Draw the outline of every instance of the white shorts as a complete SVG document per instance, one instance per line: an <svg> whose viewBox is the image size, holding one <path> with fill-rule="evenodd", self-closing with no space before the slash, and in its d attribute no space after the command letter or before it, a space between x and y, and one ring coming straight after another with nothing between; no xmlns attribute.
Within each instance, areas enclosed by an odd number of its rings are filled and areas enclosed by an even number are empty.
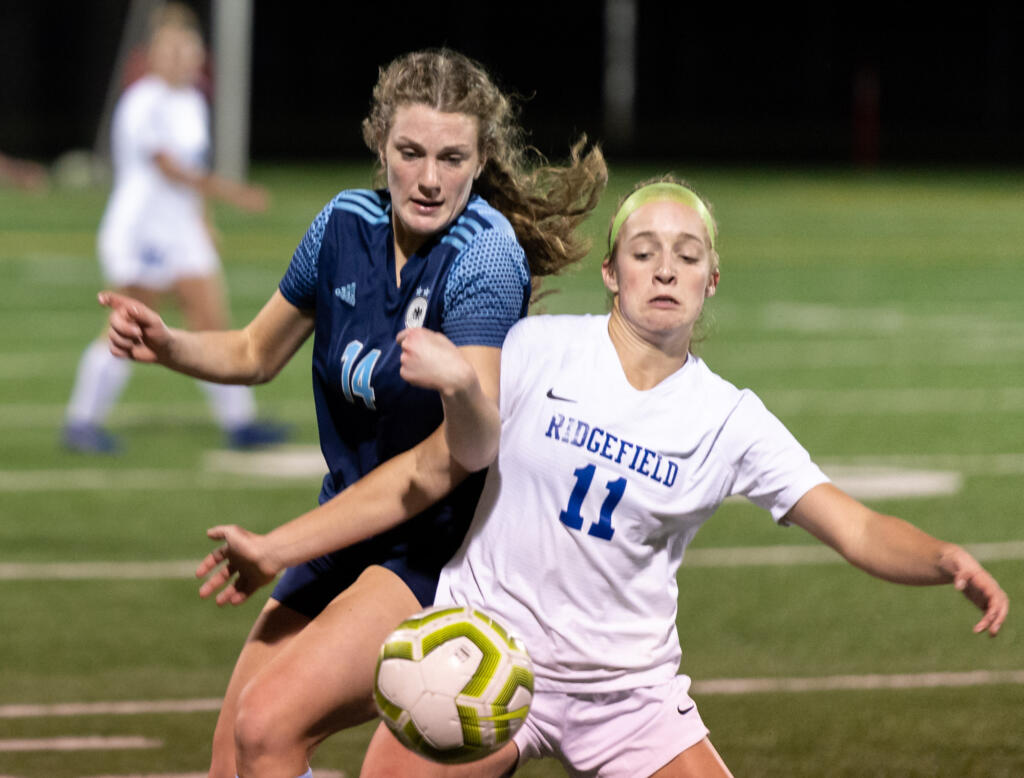
<svg viewBox="0 0 1024 778"><path fill-rule="evenodd" d="M582 694L555 692L535 692L529 715L514 739L519 749L519 765L530 759L549 757L557 758L572 777L613 778L637 778L649 776L670 762L680 753L704 739L708 733L688 692L692 680L687 675L679 675L669 682L656 686L617 692Z"/></svg>
<svg viewBox="0 0 1024 778"><path fill-rule="evenodd" d="M159 290L169 289L180 278L205 277L217 274L220 269L219 258L205 225L200 221L189 222L170 233L142 235L102 232L99 241L100 262L106 281L116 287L135 286Z"/></svg>

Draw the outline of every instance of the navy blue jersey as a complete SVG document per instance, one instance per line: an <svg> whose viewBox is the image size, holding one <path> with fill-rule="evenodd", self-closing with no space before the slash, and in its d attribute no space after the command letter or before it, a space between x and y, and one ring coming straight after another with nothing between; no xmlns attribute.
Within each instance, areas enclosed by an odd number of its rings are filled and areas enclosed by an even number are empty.
<svg viewBox="0 0 1024 778"><path fill-rule="evenodd" d="M321 447L328 467L319 500L326 501L384 461L422 441L442 423L443 411L438 393L409 385L399 374L401 349L394 340L405 327L424 326L443 333L457 345L501 346L508 329L527 312L531 283L525 257L506 218L474 194L463 213L445 230L429 239L402 267L400 286L396 280L390 197L386 191L350 190L339 193L318 215L303 238L279 287L283 296L296 307L315 312L313 387ZM483 480L471 477L439 504L374 541L400 554L420 554L425 544L454 553L469 522Z"/></svg>

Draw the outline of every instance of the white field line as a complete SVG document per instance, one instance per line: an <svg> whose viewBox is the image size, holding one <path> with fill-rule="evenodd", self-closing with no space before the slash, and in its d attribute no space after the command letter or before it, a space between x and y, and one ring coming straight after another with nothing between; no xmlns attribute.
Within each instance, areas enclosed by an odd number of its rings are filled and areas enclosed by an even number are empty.
<svg viewBox="0 0 1024 778"><path fill-rule="evenodd" d="M784 416L803 414L840 416L845 415L912 415L930 413L1016 413L1024 410L1024 388L1016 386L981 388L940 388L930 387L850 389L842 390L796 389L760 389L759 394L771 411ZM111 426L116 430L119 425L202 420L209 418L209 413L198 392L195 401L166 403L125 403L116 407ZM64 404L22 403L0 403L0 428L17 429L59 428L63 421ZM311 404L304 401L280 401L274 403L275 413L289 419L308 418L312 412Z"/></svg>
<svg viewBox="0 0 1024 778"><path fill-rule="evenodd" d="M683 563L684 567L737 567L760 566L787 566L805 564L845 563L844 559L832 549L823 545L790 545L786 546L712 548L687 549ZM964 548L980 561L1024 560L1024 541L1006 541L1008 542L964 544Z"/></svg>
<svg viewBox="0 0 1024 778"><path fill-rule="evenodd" d="M121 470L87 469L55 470L14 470L0 471L0 492L123 491L142 490L146 491L213 490L236 488L248 490L281 488L289 485L288 481L308 482L311 488L318 486L325 468L316 473L308 472L297 474L278 473L276 478L268 478L257 473L246 476L229 473L213 473L191 470L149 469Z"/></svg>
<svg viewBox="0 0 1024 778"><path fill-rule="evenodd" d="M318 446L278 446L271 450L250 452L212 451L206 453L199 469L132 469L88 468L34 470L0 470L0 492L70 491L89 490L117 491L136 490L222 489L232 485L243 488L275 488L282 485L282 480L293 479L317 484L327 468Z"/></svg>
<svg viewBox="0 0 1024 778"><path fill-rule="evenodd" d="M163 744L162 740L133 736L114 736L108 737L87 736L83 737L69 737L26 739L0 739L0 752L70 751L93 750L148 749L160 748Z"/></svg>
<svg viewBox="0 0 1024 778"><path fill-rule="evenodd" d="M686 552L684 566L691 567L736 567L759 566L786 566L804 564L844 563L843 558L830 548L820 545L795 546L742 547L720 548L704 548L690 549ZM1000 543L965 544L965 548L980 561L1024 560L1024 541L1009 541Z"/></svg>
<svg viewBox="0 0 1024 778"><path fill-rule="evenodd" d="M1017 312L1003 307L993 308L990 315L976 311L937 313L920 312L891 306L843 306L776 300L743 312L742 320L750 321L759 318L759 328L779 332L827 333L838 335L888 334L897 333L909 336L941 333L962 337L1001 333L1012 336L1021 334L1023 330ZM737 319L734 306L729 302L725 308L733 307L730 318Z"/></svg>
<svg viewBox="0 0 1024 778"><path fill-rule="evenodd" d="M874 465L853 465L832 464L823 465L823 469L836 485L849 494L861 500L872 500L955 495L963 488L963 476L957 471L928 470L885 467Z"/></svg>
<svg viewBox="0 0 1024 778"><path fill-rule="evenodd" d="M127 402L118 404L112 418L112 427L116 430L119 425L145 425L158 422L167 423L205 421L214 424L207 405L197 386L194 400L167 402ZM19 403L0 403L0 428L15 429L51 428L56 431L62 425L66 408L65 404L49 403ZM312 418L313 412L312 402L305 400L274 401L273 408L276 416L292 419ZM191 379L168 374L168 380L192 383ZM74 374L74 366L67 375L69 386Z"/></svg>
<svg viewBox="0 0 1024 778"><path fill-rule="evenodd" d="M316 482L322 477L325 467L319 449L313 446L283 446L269 451L248 453L224 451L209 451L198 469L92 468L0 470L0 492L166 490L244 488L278 488L288 480ZM822 468L843 488L860 499L874 499L951 494L961 489L961 475L1024 475L1024 453L983 455L889 456L856 457L841 461L819 461Z"/></svg>
<svg viewBox="0 0 1024 778"><path fill-rule="evenodd" d="M934 366L942 355L955 354L956 367L1017 364L1024 349L1024 332L1011 336L994 331L972 337L944 339L941 352L936 349L933 334L924 342L917 340L902 340L897 345L877 338L842 338L814 339L796 345L792 342L746 342L729 333L728 344L717 349L714 336L707 341L707 362L727 379L737 369L777 371L794 368L880 367L890 365L902 368L909 366Z"/></svg>
<svg viewBox="0 0 1024 778"><path fill-rule="evenodd" d="M875 674L798 678L759 678L711 679L693 682L691 690L697 694L743 694L773 692L809 692L843 690L907 689L916 688L950 688L992 685L1015 685L1024 684L1024 670L999 671L940 672L915 674Z"/></svg>
<svg viewBox="0 0 1024 778"><path fill-rule="evenodd" d="M276 478L303 478L323 475L326 471L325 461L319 446L278 446L266 451L241 452L237 451L219 450L206 452L203 457L202 468L205 472Z"/></svg>
<svg viewBox="0 0 1024 778"><path fill-rule="evenodd" d="M193 578L199 560L187 561L121 562L18 563L0 563L0 581L33 580L176 580Z"/></svg>
<svg viewBox="0 0 1024 778"><path fill-rule="evenodd" d="M98 562L0 563L0 581L63 580L109 580L194 579L194 572L199 560L180 560L157 562ZM788 566L806 564L823 564L844 563L843 559L831 549L820 545L787 545L782 546L714 548L688 549L683 564L687 567L713 567ZM1024 559L1024 541L964 544L965 548L980 561L1014 561Z"/></svg>
<svg viewBox="0 0 1024 778"><path fill-rule="evenodd" d="M855 674L813 677L735 678L694 680L691 690L699 694L742 694L772 692L815 692L819 691L970 687L992 685L1024 685L1024 670L980 670L961 672L938 672L911 674ZM0 719L105 715L133 715L206 712L218 710L222 701L218 698L209 699L79 703L64 703L45 705L0 705Z"/></svg>
<svg viewBox="0 0 1024 778"><path fill-rule="evenodd" d="M921 349L912 347L921 340L903 340L898 344L880 343L878 338L842 337L815 339L796 346L791 342L782 343L768 342L751 345L734 333L727 335L728 342L717 349L714 336L708 341L709 363L726 377L734 369L784 370L793 367L875 367L893 364L901 366L935 364L937 352L934 348L934 333L929 331L927 341ZM955 362L958 367L1012 364L1024 351L1024 332L1008 333L1003 325L994 324L990 330L980 331L973 335L947 338L943 340L943 353L956 355ZM84 341L79 349L44 352L0 352L0 382L34 378L64 378L69 381L85 347ZM102 320L97 320L96 332L99 333Z"/></svg>
<svg viewBox="0 0 1024 778"><path fill-rule="evenodd" d="M959 388L934 388L921 387L901 389L876 388L841 390L766 390L759 392L766 405L778 415L787 416L806 414L834 416L845 415L904 415L950 413L1013 413L1024 411L1024 388L1014 387L967 389Z"/></svg>
<svg viewBox="0 0 1024 778"><path fill-rule="evenodd" d="M891 469L898 468L955 471L968 475L1017 475L1024 474L1024 453L1004 453L1003 454L907 455L875 455L855 457L847 457L833 463L820 462L821 467L827 471L830 467L875 468Z"/></svg>
<svg viewBox="0 0 1024 778"><path fill-rule="evenodd" d="M185 470L143 469L109 470L85 468L70 469L32 470L14 470L0 471L0 492L19 492L101 490L105 491L158 490L169 490L214 488L209 478L198 472ZM219 479L219 485L224 486L224 479Z"/></svg>
<svg viewBox="0 0 1024 778"><path fill-rule="evenodd" d="M0 719L12 719L46 717L92 716L107 715L130 715L176 713L216 712L220 710L221 702L219 698L143 701L117 701L81 703L31 704L20 704L0 705Z"/></svg>
<svg viewBox="0 0 1024 778"><path fill-rule="evenodd" d="M211 477L202 473L186 470L147 470L143 469L118 471L97 469L76 469L72 470L44 470L0 471L0 492L47 492L100 490L107 491L129 491L136 490L155 491L191 489L218 489L230 486L230 479L223 477ZM281 482L271 483L252 480L238 481L238 485L248 489L261 486L281 486Z"/></svg>
<svg viewBox="0 0 1024 778"><path fill-rule="evenodd" d="M69 368L73 371L79 360L85 347L85 343L78 352L63 351L16 353L0 353L0 381L19 381L26 378L67 376L70 380Z"/></svg>

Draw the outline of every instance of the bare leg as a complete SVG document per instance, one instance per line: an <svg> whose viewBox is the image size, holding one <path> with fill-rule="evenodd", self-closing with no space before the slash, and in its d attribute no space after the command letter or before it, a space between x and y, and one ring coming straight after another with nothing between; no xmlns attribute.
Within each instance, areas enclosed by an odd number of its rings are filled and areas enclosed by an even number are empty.
<svg viewBox="0 0 1024 778"><path fill-rule="evenodd" d="M501 778L512 774L518 762L518 750L514 743L507 744L496 752L480 760L467 764L446 766L423 758L403 746L382 722L372 737L359 778L394 778L398 776L415 776L419 778Z"/></svg>
<svg viewBox="0 0 1024 778"><path fill-rule="evenodd" d="M135 299L154 310L158 310L161 298L165 291L151 288L133 285L128 285L115 290L124 295Z"/></svg>
<svg viewBox="0 0 1024 778"><path fill-rule="evenodd" d="M309 619L271 598L260 613L240 654L228 685L214 733L210 778L232 778L236 775L234 730L238 709L238 698L248 682L295 638L300 631L309 624Z"/></svg>
<svg viewBox="0 0 1024 778"><path fill-rule="evenodd" d="M116 403L131 374L132 364L111 355L105 329L103 334L86 348L78 364L74 383L65 414L64 443L73 450L94 453L111 453L118 448L116 440L101 428L110 411ZM155 307L159 299L159 292L141 287L129 286L118 290L126 295L134 297L150 307Z"/></svg>
<svg viewBox="0 0 1024 778"><path fill-rule="evenodd" d="M708 738L704 739L677 755L673 760L653 774L650 778L706 778L710 776L719 776L723 778L731 778L732 774Z"/></svg>
<svg viewBox="0 0 1024 778"><path fill-rule="evenodd" d="M229 318L226 287L220 274L216 275L181 278L174 283L173 289L178 307L181 311L188 329L193 331L216 330L228 329Z"/></svg>
<svg viewBox="0 0 1024 778"><path fill-rule="evenodd" d="M372 696L374 669L381 644L398 623L422 607L401 578L385 568L374 566L365 570L359 578L277 654L246 686L240 698L235 733L238 772L248 778L297 776L306 771L309 757L316 745L330 734L372 719L376 714Z"/></svg>

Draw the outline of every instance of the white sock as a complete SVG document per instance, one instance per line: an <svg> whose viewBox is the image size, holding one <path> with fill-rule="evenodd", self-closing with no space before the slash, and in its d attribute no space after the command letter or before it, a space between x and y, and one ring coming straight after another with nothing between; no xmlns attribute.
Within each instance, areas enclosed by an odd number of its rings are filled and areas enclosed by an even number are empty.
<svg viewBox="0 0 1024 778"><path fill-rule="evenodd" d="M117 358L111 353L105 340L96 340L83 353L78 366L75 383L66 412L66 422L74 423L102 424L121 393L132 371L132 364L129 360Z"/></svg>
<svg viewBox="0 0 1024 778"><path fill-rule="evenodd" d="M199 380L199 384L206 394L214 416L221 428L225 430L230 430L252 422L256 415L256 405L251 388L247 386L218 384Z"/></svg>

